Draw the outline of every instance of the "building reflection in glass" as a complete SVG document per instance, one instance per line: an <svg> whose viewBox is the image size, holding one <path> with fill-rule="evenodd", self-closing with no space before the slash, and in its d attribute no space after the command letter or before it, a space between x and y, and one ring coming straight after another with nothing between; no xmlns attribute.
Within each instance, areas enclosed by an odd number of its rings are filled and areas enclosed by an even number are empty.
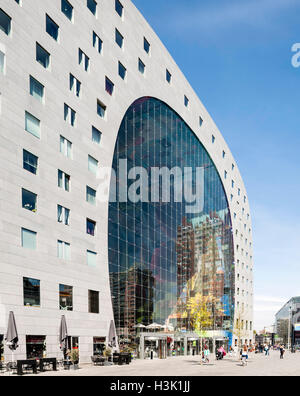
<svg viewBox="0 0 300 396"><path fill-rule="evenodd" d="M121 338L130 340L136 336L136 324L148 325L154 323L173 326L175 330L191 330L186 312L186 301L199 292L204 295L213 295L219 299L218 306L212 307L214 318L214 329L232 331L234 310L234 264L231 219L226 196L218 172L206 150L192 131L178 115L164 103L154 98L143 98L136 101L127 111L120 128L114 154L113 169L118 172L119 159L128 159L128 171L133 167L142 167L149 171L154 167L167 167L171 169L176 166L182 168L190 166L193 170L193 183L195 183L195 169L201 166L204 170L204 206L200 213L193 214L187 213L185 201L175 202L173 191L175 180L171 177L171 202L150 202L109 202L109 260L110 280L116 328ZM120 180L117 179L117 193L120 188ZM129 179L128 187L134 182Z"/></svg>

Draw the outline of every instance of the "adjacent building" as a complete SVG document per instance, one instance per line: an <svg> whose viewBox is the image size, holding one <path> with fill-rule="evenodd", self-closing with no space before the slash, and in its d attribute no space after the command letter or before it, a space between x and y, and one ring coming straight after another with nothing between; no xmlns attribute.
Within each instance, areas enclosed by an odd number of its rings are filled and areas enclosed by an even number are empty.
<svg viewBox="0 0 300 396"><path fill-rule="evenodd" d="M33 357L42 355L63 357L59 347L58 332L61 316L66 315L70 348L79 348L80 361L90 361L90 356L107 346L110 321L114 320L120 345L139 349L138 329L155 323L172 331L167 338L169 348L188 333L192 343L195 335L190 327L186 307L187 300L198 293L217 296L219 306L214 308L214 324L207 334L235 344L239 341L235 329L237 321L242 321L242 341L252 342L253 281L252 228L247 193L236 163L224 139L207 111L160 40L130 0L6 0L0 2L0 217L0 358L8 360L10 353L4 341L9 311L14 312L19 333L19 346L15 358ZM192 187L180 202L177 197L183 179ZM171 189L164 196L161 181ZM152 178L152 169L159 169L158 179ZM147 181L138 186L141 173Z"/></svg>
<svg viewBox="0 0 300 396"><path fill-rule="evenodd" d="M295 346L300 347L300 298L298 295L297 297L293 297L276 313L275 318L276 335L278 340L283 343L290 346Z"/></svg>

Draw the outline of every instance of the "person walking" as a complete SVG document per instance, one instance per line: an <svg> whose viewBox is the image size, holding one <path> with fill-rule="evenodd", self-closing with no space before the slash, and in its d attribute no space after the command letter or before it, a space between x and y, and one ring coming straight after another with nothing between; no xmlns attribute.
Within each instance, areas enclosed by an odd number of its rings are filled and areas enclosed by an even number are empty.
<svg viewBox="0 0 300 396"><path fill-rule="evenodd" d="M247 365L248 355L248 348L246 344L244 344L242 348L242 353L241 358L242 362L242 366L246 366Z"/></svg>
<svg viewBox="0 0 300 396"><path fill-rule="evenodd" d="M210 351L207 345L205 345L204 348L204 353L203 357L204 359L204 363L209 363L209 359Z"/></svg>
<svg viewBox="0 0 300 396"><path fill-rule="evenodd" d="M283 345L280 345L280 349L279 347L280 351L280 359L283 359L285 351L285 349Z"/></svg>

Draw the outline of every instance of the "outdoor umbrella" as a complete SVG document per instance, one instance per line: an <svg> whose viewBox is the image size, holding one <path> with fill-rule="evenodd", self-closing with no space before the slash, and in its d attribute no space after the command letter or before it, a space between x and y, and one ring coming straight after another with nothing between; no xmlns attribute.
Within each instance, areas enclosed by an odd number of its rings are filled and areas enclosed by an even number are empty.
<svg viewBox="0 0 300 396"><path fill-rule="evenodd" d="M17 349L18 345L18 336L15 319L14 314L12 311L10 311L9 316L7 331L6 338L5 337L6 343L6 345L11 349L12 353L12 361L14 360L13 357L13 352Z"/></svg>
<svg viewBox="0 0 300 396"><path fill-rule="evenodd" d="M60 347L64 354L65 356L68 346L68 333L67 329L66 320L64 315L62 315L60 324L59 335Z"/></svg>
<svg viewBox="0 0 300 396"><path fill-rule="evenodd" d="M112 347L116 347L116 333L115 329L114 322L112 319L110 323L109 334L108 341L110 346Z"/></svg>

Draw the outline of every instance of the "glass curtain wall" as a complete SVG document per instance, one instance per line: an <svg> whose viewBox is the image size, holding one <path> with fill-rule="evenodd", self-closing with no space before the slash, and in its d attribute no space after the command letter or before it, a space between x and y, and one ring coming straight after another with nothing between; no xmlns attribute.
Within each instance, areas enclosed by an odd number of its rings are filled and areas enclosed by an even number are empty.
<svg viewBox="0 0 300 396"><path fill-rule="evenodd" d="M122 122L116 144L113 162L113 169L117 176L116 190L111 183L111 199L115 190L117 200L110 199L109 210L109 259L110 281L115 322L120 342L129 343L134 347L138 325L146 326L153 323L171 326L177 331L192 331L186 308L187 300L198 293L218 297L217 307L212 307L214 318L213 329L232 332L234 312L234 263L231 219L226 196L218 172L206 150L192 131L178 115L164 103L156 99L146 97L138 100L129 108ZM169 203L161 195L158 202L151 202L151 171L154 167L171 169L178 166L183 172L185 167L191 168L193 191L196 187L196 168L201 168L203 176L202 182L203 186L202 192L203 204L196 213L190 213L185 199L178 203L174 195L178 181L171 177L170 188L171 193ZM143 167L148 175L149 200L144 202L121 202L119 198L121 183L119 159L127 159L128 172L134 167ZM134 180L126 180L128 190Z"/></svg>

